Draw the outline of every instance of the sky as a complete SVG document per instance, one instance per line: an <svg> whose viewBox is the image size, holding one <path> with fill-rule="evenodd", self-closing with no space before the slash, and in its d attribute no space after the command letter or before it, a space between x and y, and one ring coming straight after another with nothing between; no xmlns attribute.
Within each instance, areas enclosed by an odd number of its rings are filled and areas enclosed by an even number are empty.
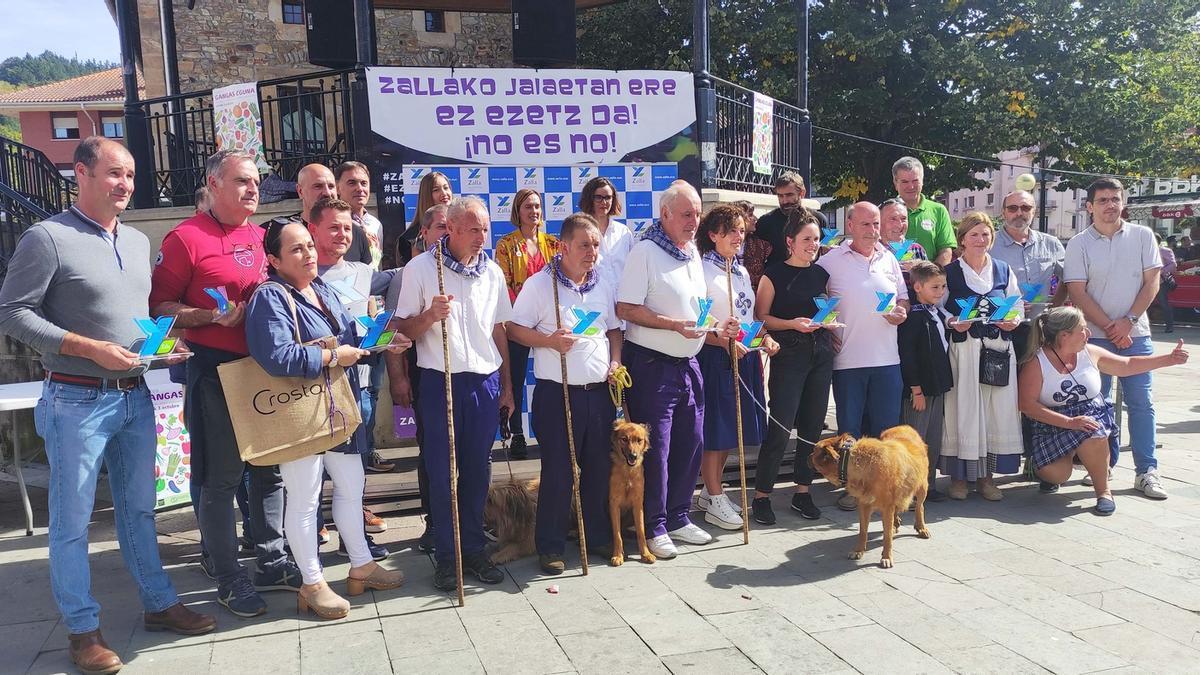
<svg viewBox="0 0 1200 675"><path fill-rule="evenodd" d="M120 57L119 42L115 23L102 0L0 0L0 61L12 56L23 56L27 53L36 55L49 50L69 58L77 55L81 60L94 59L118 62Z"/></svg>

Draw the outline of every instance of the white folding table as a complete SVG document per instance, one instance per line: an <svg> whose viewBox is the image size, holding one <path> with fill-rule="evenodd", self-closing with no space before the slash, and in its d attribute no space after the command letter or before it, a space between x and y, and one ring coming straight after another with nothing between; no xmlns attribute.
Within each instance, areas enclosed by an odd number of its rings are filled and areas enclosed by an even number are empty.
<svg viewBox="0 0 1200 675"><path fill-rule="evenodd" d="M13 425L12 432L12 464L22 500L26 521L26 536L33 536L33 519L32 510L23 474L21 457L19 419L18 411L34 408L41 396L44 382L40 381L0 385L0 412L10 412Z"/></svg>

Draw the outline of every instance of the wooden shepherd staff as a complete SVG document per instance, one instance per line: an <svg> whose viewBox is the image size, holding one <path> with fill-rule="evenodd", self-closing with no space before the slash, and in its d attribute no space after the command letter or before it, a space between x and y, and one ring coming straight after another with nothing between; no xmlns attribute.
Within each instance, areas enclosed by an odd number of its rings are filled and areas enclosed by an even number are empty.
<svg viewBox="0 0 1200 675"><path fill-rule="evenodd" d="M450 471L451 513L453 529L454 549L458 603L461 608L465 605L458 495L458 473L456 457L456 446L451 375L452 369L446 319L440 320L444 361L444 373ZM434 249L437 271L438 292L440 296L445 296L442 243L438 242Z"/></svg>
<svg viewBox="0 0 1200 675"><path fill-rule="evenodd" d="M735 411L742 511L744 544L749 544L749 508L747 502L747 488L742 420L741 387L739 371L739 362L736 349L736 339L729 339L729 354L731 359L735 397ZM736 316L732 278L732 258L726 258L726 274L729 298L730 317Z"/></svg>
<svg viewBox="0 0 1200 675"><path fill-rule="evenodd" d="M582 512L583 508L580 496L579 473L573 430L572 414L569 398L568 376L566 354L559 352L561 375L569 453L572 471L572 484L573 500L576 505L578 537L581 558L582 572L584 576L588 575L589 569L584 521ZM558 277L561 272L560 263L552 263L555 268L552 272L551 278L557 330L561 330L563 326L559 298L559 284Z"/></svg>

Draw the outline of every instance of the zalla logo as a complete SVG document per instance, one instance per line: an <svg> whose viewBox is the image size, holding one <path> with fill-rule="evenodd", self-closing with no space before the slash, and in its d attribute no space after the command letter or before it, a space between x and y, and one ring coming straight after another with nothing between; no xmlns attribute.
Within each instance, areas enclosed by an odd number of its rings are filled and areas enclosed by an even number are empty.
<svg viewBox="0 0 1200 675"><path fill-rule="evenodd" d="M1046 302L1046 295L1042 292L1045 286L1043 283L1035 284L1027 283L1020 285L1023 292L1022 299L1026 302Z"/></svg>
<svg viewBox="0 0 1200 675"><path fill-rule="evenodd" d="M812 322L818 324L831 324L835 322L837 317L837 313L835 309L841 298L835 297L825 298L817 297L813 299L818 308L818 312L812 317Z"/></svg>
<svg viewBox="0 0 1200 675"><path fill-rule="evenodd" d="M893 300L896 294L876 291L876 294L879 301L876 308L876 312L886 313L892 311L895 307Z"/></svg>
<svg viewBox="0 0 1200 675"><path fill-rule="evenodd" d="M989 319L990 322L1009 321L1017 318L1018 312L1016 305L1017 301L1020 300L1020 296L1015 295L1010 297L1000 298L988 298L992 307Z"/></svg>
<svg viewBox="0 0 1200 675"><path fill-rule="evenodd" d="M175 316L163 316L156 320L148 317L135 319L136 324L145 336L138 351L139 357L146 357L161 356L173 352L178 339L167 337L175 321Z"/></svg>
<svg viewBox="0 0 1200 675"><path fill-rule="evenodd" d="M318 380L314 382L288 391L277 392L270 389L263 389L256 393L252 400L252 404L256 412L262 415L271 415L276 413L278 408L307 397L320 395L325 391L324 384Z"/></svg>
<svg viewBox="0 0 1200 675"><path fill-rule="evenodd" d="M834 246L833 242L839 235L838 229L833 228L822 229L823 237L820 243L821 246Z"/></svg>
<svg viewBox="0 0 1200 675"><path fill-rule="evenodd" d="M527 179L531 179L536 178L537 168L524 168L524 174L523 178Z"/></svg>
<svg viewBox="0 0 1200 675"><path fill-rule="evenodd" d="M905 241L888 243L898 261L909 261L913 259L914 255L912 248L916 242L913 240L903 240Z"/></svg>
<svg viewBox="0 0 1200 675"><path fill-rule="evenodd" d="M476 168L468 168L467 171L467 179L470 180L479 178L482 169Z"/></svg>
<svg viewBox="0 0 1200 675"><path fill-rule="evenodd" d="M504 208L510 206L511 196L497 196L497 208Z"/></svg>
<svg viewBox="0 0 1200 675"><path fill-rule="evenodd" d="M713 304L713 298L696 298L699 313L696 322L696 327L701 329L708 328L715 326L716 320L710 315L710 311Z"/></svg>
<svg viewBox="0 0 1200 675"><path fill-rule="evenodd" d="M587 178L591 176L591 167L579 167L579 176L582 178Z"/></svg>
<svg viewBox="0 0 1200 675"><path fill-rule="evenodd" d="M562 206L565 201L565 195L554 195L552 202L552 206Z"/></svg>
<svg viewBox="0 0 1200 675"><path fill-rule="evenodd" d="M358 345L360 349L369 350L375 348L389 346L396 332L387 330L387 326L392 316L393 312L389 310L378 313L375 317L365 316L358 316L356 319L367 332Z"/></svg>
<svg viewBox="0 0 1200 675"><path fill-rule="evenodd" d="M964 299L955 299L960 309L958 317L958 321L968 321L977 318L979 313L977 306L979 297L974 296Z"/></svg>
<svg viewBox="0 0 1200 675"><path fill-rule="evenodd" d="M764 336L760 335L762 329L764 325L762 321L756 321L749 323L740 323L740 331L737 339L748 349L755 349L761 346Z"/></svg>
<svg viewBox="0 0 1200 675"><path fill-rule="evenodd" d="M597 336L600 332L599 327L593 325L600 315L600 311L588 311L574 306L570 308L575 322L571 330L572 334L587 336Z"/></svg>
<svg viewBox="0 0 1200 675"><path fill-rule="evenodd" d="M416 169L411 169L410 180L418 180L422 178L425 171L425 169Z"/></svg>
<svg viewBox="0 0 1200 675"><path fill-rule="evenodd" d="M645 167L639 167L633 167L633 177L642 177L645 171Z"/></svg>

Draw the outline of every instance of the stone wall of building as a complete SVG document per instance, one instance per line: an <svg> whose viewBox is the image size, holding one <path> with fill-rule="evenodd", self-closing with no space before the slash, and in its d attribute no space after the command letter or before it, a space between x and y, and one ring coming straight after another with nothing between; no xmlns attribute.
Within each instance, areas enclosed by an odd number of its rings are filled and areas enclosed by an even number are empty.
<svg viewBox="0 0 1200 675"><path fill-rule="evenodd" d="M181 92L193 92L240 82L265 80L324 69L308 63L305 26L283 23L281 0L205 0L189 11L186 0L173 0L177 38L176 45ZM376 9L376 22L379 62L385 65L438 66L511 66L511 15L445 11L445 33L426 33L423 10ZM139 2L141 41L148 98L166 94L158 2Z"/></svg>

